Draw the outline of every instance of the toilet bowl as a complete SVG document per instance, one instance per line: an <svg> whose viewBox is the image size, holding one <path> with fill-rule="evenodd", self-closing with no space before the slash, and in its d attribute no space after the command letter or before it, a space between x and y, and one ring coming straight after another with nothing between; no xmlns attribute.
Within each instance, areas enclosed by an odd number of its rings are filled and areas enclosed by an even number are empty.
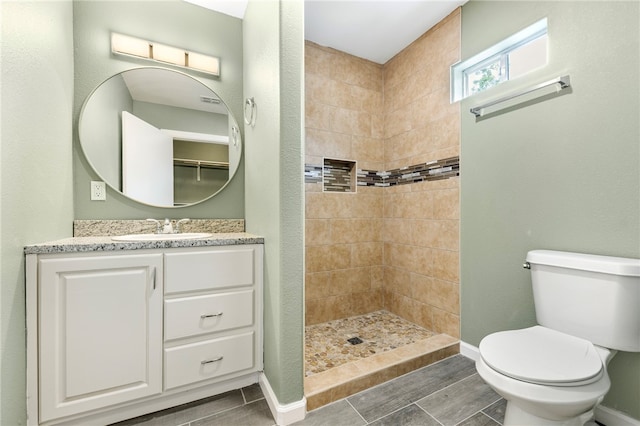
<svg viewBox="0 0 640 426"><path fill-rule="evenodd" d="M493 389L507 400L507 408L504 425L546 425L581 426L593 418L593 410L602 400L610 387L610 382L606 367L608 362L616 352L598 347L585 340L539 326L525 329L501 332L487 336L480 344L480 356L476 362L476 368L479 374Z"/></svg>
<svg viewBox="0 0 640 426"><path fill-rule="evenodd" d="M538 325L522 329L497 332L484 337L480 343L476 369L485 382L508 401L503 425L562 426L582 426L592 421L594 410L603 399L611 385L607 369L608 363L618 351L640 352L640 310L636 309L640 301L640 259L634 259L544 250L536 250L528 252L525 267L530 270Z"/></svg>

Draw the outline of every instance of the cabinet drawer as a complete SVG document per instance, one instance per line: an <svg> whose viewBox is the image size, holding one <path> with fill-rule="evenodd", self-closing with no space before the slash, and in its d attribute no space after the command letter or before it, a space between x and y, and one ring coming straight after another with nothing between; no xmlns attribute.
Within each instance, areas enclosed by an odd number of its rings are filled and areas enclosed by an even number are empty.
<svg viewBox="0 0 640 426"><path fill-rule="evenodd" d="M253 285L254 281L254 264L255 250L252 246L238 248L229 248L201 251L192 251L168 253L165 256L165 293L170 293Z"/></svg>
<svg viewBox="0 0 640 426"><path fill-rule="evenodd" d="M254 301L253 290L244 290L244 291L171 299L165 301L165 340L168 340L248 326L253 324Z"/></svg>
<svg viewBox="0 0 640 426"><path fill-rule="evenodd" d="M209 379L244 370L254 368L254 333L250 332L233 336L216 339L165 349L165 390L200 381Z"/></svg>

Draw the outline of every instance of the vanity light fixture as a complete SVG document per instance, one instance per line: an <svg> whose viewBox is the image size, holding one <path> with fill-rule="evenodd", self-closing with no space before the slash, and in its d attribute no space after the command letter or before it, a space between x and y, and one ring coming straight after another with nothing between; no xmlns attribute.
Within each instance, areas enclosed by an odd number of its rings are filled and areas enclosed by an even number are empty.
<svg viewBox="0 0 640 426"><path fill-rule="evenodd" d="M116 33L112 33L111 40L111 48L113 53L118 54L137 57L170 64L203 72L218 76L220 75L220 59L217 57L210 56L150 41Z"/></svg>

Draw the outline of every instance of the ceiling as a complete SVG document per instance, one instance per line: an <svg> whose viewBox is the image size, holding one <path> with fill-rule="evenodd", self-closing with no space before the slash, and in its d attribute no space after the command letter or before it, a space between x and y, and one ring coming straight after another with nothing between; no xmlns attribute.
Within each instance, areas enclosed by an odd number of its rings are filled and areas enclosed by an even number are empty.
<svg viewBox="0 0 640 426"><path fill-rule="evenodd" d="M133 100L138 101L215 113L227 115L228 111L224 103L211 103L220 99L213 91L200 82L184 74L160 68L141 68L123 72L121 75ZM207 98L202 101L202 97Z"/></svg>
<svg viewBox="0 0 640 426"><path fill-rule="evenodd" d="M467 0L305 0L305 39L329 47L381 64L385 63ZM204 7L242 19L249 0L184 0Z"/></svg>

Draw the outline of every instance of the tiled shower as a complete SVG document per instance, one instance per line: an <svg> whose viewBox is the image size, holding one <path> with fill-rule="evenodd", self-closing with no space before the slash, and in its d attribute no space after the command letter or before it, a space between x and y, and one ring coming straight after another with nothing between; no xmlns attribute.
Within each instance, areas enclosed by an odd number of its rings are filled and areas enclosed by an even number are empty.
<svg viewBox="0 0 640 426"><path fill-rule="evenodd" d="M305 46L306 136L305 199L306 275L305 299L306 326L315 326L345 318L382 311L398 316L433 333L459 338L459 162L460 118L459 106L449 101L449 66L460 59L460 12L459 8L385 64L379 65L308 41Z"/></svg>

